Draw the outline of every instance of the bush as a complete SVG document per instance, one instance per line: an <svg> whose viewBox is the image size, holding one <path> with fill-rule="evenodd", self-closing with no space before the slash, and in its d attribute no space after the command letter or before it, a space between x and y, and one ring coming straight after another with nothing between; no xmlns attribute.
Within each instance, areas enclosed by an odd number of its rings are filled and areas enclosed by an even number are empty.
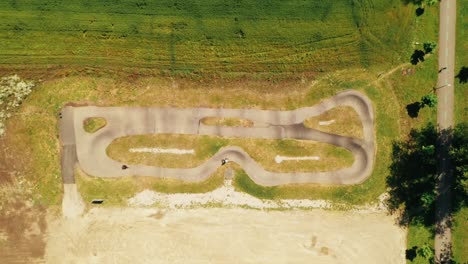
<svg viewBox="0 0 468 264"><path fill-rule="evenodd" d="M30 81L25 81L21 79L18 75L11 75L13 76L2 77L0 80L0 136L4 135L5 131L5 123L6 121L17 107L20 106L24 99L31 93L34 83Z"/></svg>
<svg viewBox="0 0 468 264"><path fill-rule="evenodd" d="M437 47L437 43L435 42L424 42L423 45L424 52L427 54L430 53L432 53L435 48Z"/></svg>
<svg viewBox="0 0 468 264"><path fill-rule="evenodd" d="M427 106L431 107L431 108L436 106L437 104L437 96L434 94L427 94L429 95L424 95L421 99L421 105L422 107Z"/></svg>

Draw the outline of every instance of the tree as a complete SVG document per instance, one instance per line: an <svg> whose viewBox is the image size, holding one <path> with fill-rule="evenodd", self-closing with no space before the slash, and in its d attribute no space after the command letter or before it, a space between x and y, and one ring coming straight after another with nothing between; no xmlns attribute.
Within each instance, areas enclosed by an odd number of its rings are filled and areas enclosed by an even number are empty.
<svg viewBox="0 0 468 264"><path fill-rule="evenodd" d="M420 247L417 251L418 255L422 256L423 257L428 260L432 259L434 256L434 249L426 243L424 245Z"/></svg>
<svg viewBox="0 0 468 264"><path fill-rule="evenodd" d="M437 3L439 1L437 0L424 0L424 2L427 6L431 6Z"/></svg>
<svg viewBox="0 0 468 264"><path fill-rule="evenodd" d="M430 93L432 94L424 95L421 99L421 107L427 106L431 107L431 108L436 106L437 104L437 97L434 93Z"/></svg>

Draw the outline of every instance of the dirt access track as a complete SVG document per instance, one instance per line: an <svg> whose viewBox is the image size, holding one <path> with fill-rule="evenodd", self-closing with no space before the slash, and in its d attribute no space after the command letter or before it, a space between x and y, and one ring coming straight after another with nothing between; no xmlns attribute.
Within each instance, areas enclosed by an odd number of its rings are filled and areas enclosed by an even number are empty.
<svg viewBox="0 0 468 264"><path fill-rule="evenodd" d="M60 134L62 146L62 167L64 183L74 183L73 167L77 161L84 172L90 175L101 177L146 176L173 178L189 181L202 181L210 177L221 164L221 159L226 158L240 165L255 183L266 186L296 183L345 184L357 184L363 182L372 172L375 153L374 116L371 102L365 95L356 91L350 90L341 93L314 106L301 108L291 111L252 110L248 109L221 109L199 108L184 109L170 108L106 107L87 106L83 107L66 107L61 111ZM210 135L230 137L243 137L277 139L291 139L312 140L331 144L348 149L354 156L354 162L351 167L333 171L313 173L279 173L267 171L260 166L241 148L234 146L223 147L209 160L197 167L186 169L179 169L137 165L132 165L129 169L121 170L122 164L106 156L106 149L111 142L117 138L125 136L156 133ZM349 106L354 108L362 121L364 139L352 138L323 132L305 127L303 123L306 118L319 115L337 106ZM200 120L207 117L232 118L241 118L253 121L254 127L229 127L204 125ZM84 120L91 117L101 117L106 119L108 125L92 134L85 132L83 125Z"/></svg>

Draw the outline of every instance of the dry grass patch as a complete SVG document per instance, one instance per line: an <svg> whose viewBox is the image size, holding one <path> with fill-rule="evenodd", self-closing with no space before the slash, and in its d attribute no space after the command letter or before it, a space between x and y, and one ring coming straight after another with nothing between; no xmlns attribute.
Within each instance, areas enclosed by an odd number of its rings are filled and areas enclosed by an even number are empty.
<svg viewBox="0 0 468 264"><path fill-rule="evenodd" d="M160 134L154 135L145 135L131 136L119 138L109 145L107 152L108 156L118 161L130 164L139 164L151 166L156 166L172 168L192 168L198 166L211 157L221 148L227 146L238 146L244 149L251 157L262 165L267 170L278 172L308 172L327 171L351 166L354 159L352 153L345 149L328 144L310 141L287 139L282 140L262 139L240 138L226 138L213 136L180 135ZM168 148L195 149L195 155L187 154L182 155L172 154L139 153L129 151L130 148ZM315 161L306 160L298 161L284 161L279 164L275 162L276 155L294 157L299 156L319 156L321 160Z"/></svg>
<svg viewBox="0 0 468 264"><path fill-rule="evenodd" d="M94 133L96 132L107 125L107 122L105 118L97 117L92 117L84 120L83 123L84 130L89 133Z"/></svg>
<svg viewBox="0 0 468 264"><path fill-rule="evenodd" d="M304 125L307 127L319 130L325 132L347 136L357 138L363 138L363 130L362 123L356 111L352 107L346 106L340 106L332 109L322 114L322 115L309 118L304 121ZM320 125L319 122L329 122L329 125Z"/></svg>
<svg viewBox="0 0 468 264"><path fill-rule="evenodd" d="M218 126L239 127L252 127L254 124L254 122L250 120L246 119L236 118L226 118L212 117L202 118L201 122L206 125L214 126Z"/></svg>

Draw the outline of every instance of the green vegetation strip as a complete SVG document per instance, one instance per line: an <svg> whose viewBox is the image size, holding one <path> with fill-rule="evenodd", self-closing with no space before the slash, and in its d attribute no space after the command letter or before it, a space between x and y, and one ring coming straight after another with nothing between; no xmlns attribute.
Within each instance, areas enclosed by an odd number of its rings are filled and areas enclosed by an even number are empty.
<svg viewBox="0 0 468 264"><path fill-rule="evenodd" d="M288 172L299 171L303 172L314 171L327 171L351 166L354 159L352 153L345 149L328 144L309 141L286 139L282 140L239 138L225 138L213 136L179 135L159 134L147 135L132 136L120 138L111 143L107 149L108 156L116 160L129 164L141 164L145 165L175 168L185 167L189 168L197 166L213 156L221 147L228 146L238 146L244 149L249 155L266 169L271 171L280 172ZM132 148L168 148L191 149L195 149L195 155L187 154L182 155L172 154L162 154L134 152L128 150ZM300 161L284 161L278 164L275 161L275 155L294 157L301 156L319 156L321 160L315 161L306 160Z"/></svg>

